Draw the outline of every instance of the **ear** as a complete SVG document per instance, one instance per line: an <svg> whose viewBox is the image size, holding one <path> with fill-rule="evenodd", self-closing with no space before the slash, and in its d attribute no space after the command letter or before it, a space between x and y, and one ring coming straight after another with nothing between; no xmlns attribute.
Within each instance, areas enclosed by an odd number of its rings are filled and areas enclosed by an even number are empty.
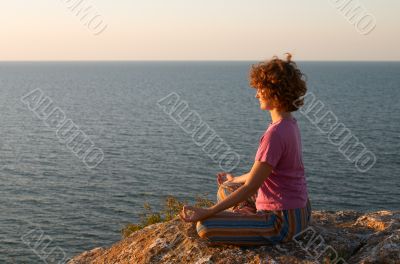
<svg viewBox="0 0 400 264"><path fill-rule="evenodd" d="M277 109L279 111L283 111L282 107L281 106L278 101L277 101L273 99L271 99L271 105L272 107Z"/></svg>

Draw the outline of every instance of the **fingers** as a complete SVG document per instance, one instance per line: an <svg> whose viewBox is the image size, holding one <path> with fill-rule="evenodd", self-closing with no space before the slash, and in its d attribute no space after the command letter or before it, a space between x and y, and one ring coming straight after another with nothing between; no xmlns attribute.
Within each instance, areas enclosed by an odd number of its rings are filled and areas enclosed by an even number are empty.
<svg viewBox="0 0 400 264"><path fill-rule="evenodd" d="M223 175L220 173L218 173L217 176L217 180L218 184L222 184L223 182Z"/></svg>
<svg viewBox="0 0 400 264"><path fill-rule="evenodd" d="M180 212L179 215L180 219L183 221L187 222L187 220L185 216L184 216L182 212Z"/></svg>
<svg viewBox="0 0 400 264"><path fill-rule="evenodd" d="M218 175L217 180L218 184L222 184L223 180L222 182L222 176L220 175Z"/></svg>
<svg viewBox="0 0 400 264"><path fill-rule="evenodd" d="M227 177L226 179L227 173L225 172L220 172L218 173L217 174L217 183L220 184L222 184L225 180L226 182Z"/></svg>
<svg viewBox="0 0 400 264"><path fill-rule="evenodd" d="M187 213L188 211L193 209L193 207L192 206L184 205L182 209L182 210L179 215L181 219L187 222L189 222L191 218Z"/></svg>
<svg viewBox="0 0 400 264"><path fill-rule="evenodd" d="M186 222L187 222L186 216L184 211L182 208L182 210L179 214L179 215L181 219L182 220Z"/></svg>

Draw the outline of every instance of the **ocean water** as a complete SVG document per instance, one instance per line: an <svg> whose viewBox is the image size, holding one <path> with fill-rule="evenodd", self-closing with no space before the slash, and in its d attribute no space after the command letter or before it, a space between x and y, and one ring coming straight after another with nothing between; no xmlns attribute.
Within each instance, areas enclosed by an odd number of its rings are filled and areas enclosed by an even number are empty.
<svg viewBox="0 0 400 264"><path fill-rule="evenodd" d="M190 111L194 112L228 144L240 159L233 173L237 175L247 172L252 164L259 140L270 121L269 113L259 110L254 90L248 87L247 75L251 62L18 62L0 62L0 263L43 263L43 258L52 250L68 257L97 246L107 246L121 239L120 230L127 223L137 221L144 203L148 202L156 210L160 208L166 196L171 195L191 201L199 194L215 200L216 174L221 168L156 102L174 92L181 102L186 102ZM299 66L307 76L309 91L376 157L376 162L367 172L360 172L354 162L349 161L342 153L304 112L295 112L301 132L308 189L313 209L339 210L348 209L363 211L400 209L400 133L400 62L298 62ZM51 99L73 123L77 125L104 154L104 160L96 167L91 169L60 140L55 129L50 127L24 104L21 97L36 89ZM38 233L46 243L36 244Z"/></svg>

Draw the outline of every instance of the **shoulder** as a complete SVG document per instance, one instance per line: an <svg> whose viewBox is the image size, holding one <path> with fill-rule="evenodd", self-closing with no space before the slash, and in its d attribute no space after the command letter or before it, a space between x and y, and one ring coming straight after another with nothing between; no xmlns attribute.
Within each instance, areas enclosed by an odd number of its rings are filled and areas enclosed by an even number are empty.
<svg viewBox="0 0 400 264"><path fill-rule="evenodd" d="M264 141L277 141L284 142L290 138L296 135L299 131L296 118L293 120L285 120L285 121L272 124L269 126L262 136L260 140L260 143Z"/></svg>
<svg viewBox="0 0 400 264"><path fill-rule="evenodd" d="M298 127L297 120L293 118L292 120L285 120L276 124L273 124L273 126L269 128L271 128L271 133L274 134L280 135L284 137L298 131Z"/></svg>
<svg viewBox="0 0 400 264"><path fill-rule="evenodd" d="M277 126L270 126L264 133L260 139L260 145L268 144L271 142L278 143L283 142L283 136L282 138L281 128L280 128Z"/></svg>
<svg viewBox="0 0 400 264"><path fill-rule="evenodd" d="M274 137L280 137L280 133L286 128L282 127L280 123L276 124L271 124L264 133L262 137L264 138L269 137L269 138Z"/></svg>

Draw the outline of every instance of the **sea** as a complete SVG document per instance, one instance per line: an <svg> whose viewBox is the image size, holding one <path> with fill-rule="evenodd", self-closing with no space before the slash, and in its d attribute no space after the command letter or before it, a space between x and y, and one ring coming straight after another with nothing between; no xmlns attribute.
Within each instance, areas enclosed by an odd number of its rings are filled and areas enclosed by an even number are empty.
<svg viewBox="0 0 400 264"><path fill-rule="evenodd" d="M81 252L98 247L106 247L121 239L121 230L127 223L137 223L146 203L155 211L162 209L168 195L193 205L198 195L216 201L216 173L229 169L236 177L249 171L253 163L259 140L271 121L269 112L260 110L254 89L250 88L248 79L249 69L256 61L148 61L110 62L0 62L0 263L57 263L57 258L65 260ZM400 210L400 62L343 62L299 61L298 66L307 78L308 97L315 105L301 108L294 115L300 127L307 184L313 210L355 210L364 212L380 210ZM196 140L193 134L164 103L171 99L211 130L233 156L231 167L221 163L220 154L214 156ZM77 151L60 131L62 121L69 122L85 141L93 156L85 155L85 150ZM349 155L332 135L336 124L347 131L359 148ZM49 119L50 109L58 112Z"/></svg>

